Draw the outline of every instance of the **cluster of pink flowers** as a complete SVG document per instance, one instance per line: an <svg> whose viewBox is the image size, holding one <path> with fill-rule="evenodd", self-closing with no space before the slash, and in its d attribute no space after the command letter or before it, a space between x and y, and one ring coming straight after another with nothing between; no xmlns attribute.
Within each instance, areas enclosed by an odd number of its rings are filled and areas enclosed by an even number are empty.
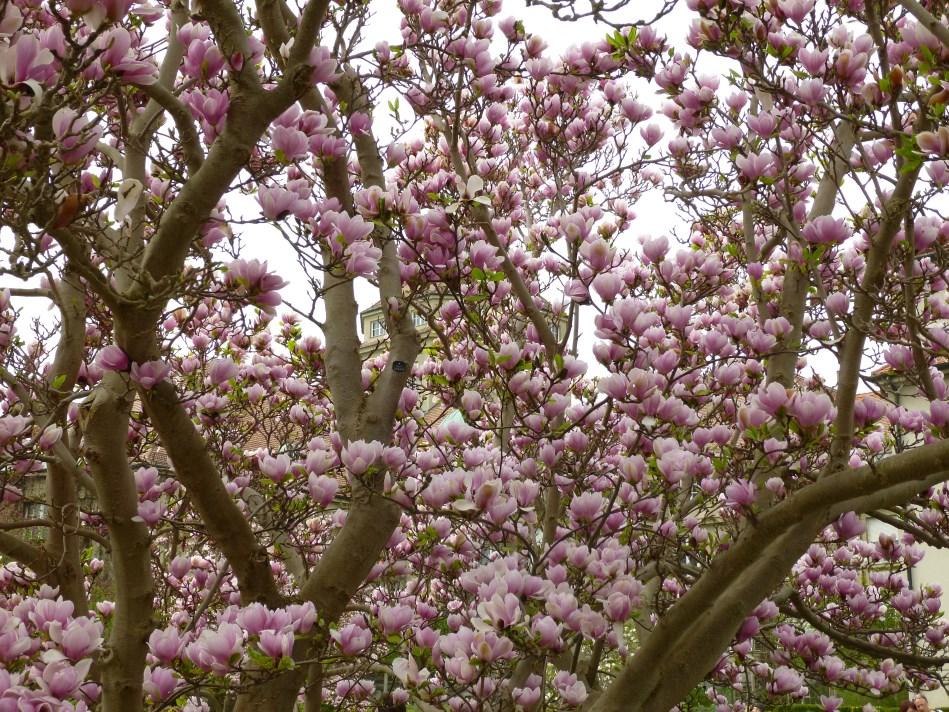
<svg viewBox="0 0 949 712"><path fill-rule="evenodd" d="M70 601L64 601L56 589L43 585L35 596L24 597L0 593L0 703L0 710L37 709L44 705L56 709L81 711L91 709L99 698L99 686L88 679L94 656L102 649L104 625L101 620L84 616L73 617L74 607ZM0 589L7 589L11 581L7 571L6 581L0 581Z"/></svg>

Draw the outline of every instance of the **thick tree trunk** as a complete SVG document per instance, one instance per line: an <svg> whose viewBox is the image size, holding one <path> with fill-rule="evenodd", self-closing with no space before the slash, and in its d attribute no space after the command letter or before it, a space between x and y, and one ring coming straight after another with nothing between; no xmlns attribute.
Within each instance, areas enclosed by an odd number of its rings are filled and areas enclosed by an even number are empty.
<svg viewBox="0 0 949 712"><path fill-rule="evenodd" d="M89 403L83 407L85 422L85 453L95 480L102 514L109 531L111 547L115 605L112 628L101 657L102 708L103 712L132 712L143 709L143 676L148 637L153 628L154 588L150 565L150 545L148 529L143 522L134 520L137 516L138 497L126 450L128 425L133 394L123 376L110 372L105 377Z"/></svg>
<svg viewBox="0 0 949 712"><path fill-rule="evenodd" d="M78 488L72 474L57 464L50 464L47 473L47 495L49 503L49 517L53 524L49 531L46 547L50 560L56 562L55 577L62 596L74 604L74 615L83 616L88 614L88 602L81 563L81 554L82 546L80 538L76 532L79 526Z"/></svg>
<svg viewBox="0 0 949 712"><path fill-rule="evenodd" d="M259 712L264 710L276 712L292 711L304 682L303 670L294 670L267 681L253 686L239 696L233 710L235 712ZM253 683L249 680L245 680L245 684Z"/></svg>
<svg viewBox="0 0 949 712"><path fill-rule="evenodd" d="M74 604L75 615L79 616L88 614L88 603L81 563L81 541L77 533L79 525L79 500L76 474L61 462L53 462L47 468L47 499L49 507L49 518L53 525L48 532L46 547L51 561L55 563L55 576L62 596ZM45 422L66 427L65 415L61 410L65 397L73 391L82 363L85 344L85 320L86 316L85 293L81 280L73 270L67 268L61 281L54 286L54 294L61 313L60 338L53 363L47 379L53 399L50 404L52 411ZM64 457L72 455L67 451L62 453Z"/></svg>

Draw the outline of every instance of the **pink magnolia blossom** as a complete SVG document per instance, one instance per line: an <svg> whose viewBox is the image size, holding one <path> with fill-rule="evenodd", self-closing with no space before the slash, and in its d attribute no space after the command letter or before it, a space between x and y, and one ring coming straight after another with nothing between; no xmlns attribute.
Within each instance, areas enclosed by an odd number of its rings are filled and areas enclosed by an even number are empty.
<svg viewBox="0 0 949 712"><path fill-rule="evenodd" d="M803 680L798 672L786 666L780 666L773 673L772 681L768 686L770 691L774 694L785 694L796 691L802 686Z"/></svg>
<svg viewBox="0 0 949 712"><path fill-rule="evenodd" d="M156 360L143 363L132 363L131 370L131 379L145 390L149 390L165 380L171 371L171 366L162 361Z"/></svg>
<svg viewBox="0 0 949 712"><path fill-rule="evenodd" d="M662 138L663 134L661 127L656 124L649 124L640 128L640 133L641 135L648 146L652 146L659 142Z"/></svg>
<svg viewBox="0 0 949 712"><path fill-rule="evenodd" d="M539 686L533 687L516 687L512 689L512 698L518 706L526 710L531 710L540 702L541 694L541 690Z"/></svg>
<svg viewBox="0 0 949 712"><path fill-rule="evenodd" d="M407 606L396 606L394 607L384 607L379 609L378 617L383 633L387 635L397 632L405 628L412 620L413 616L413 612L411 608Z"/></svg>
<svg viewBox="0 0 949 712"><path fill-rule="evenodd" d="M294 193L281 187L261 187L258 192L258 200L264 217L271 220L281 220L293 213L301 199Z"/></svg>
<svg viewBox="0 0 949 712"><path fill-rule="evenodd" d="M237 288L239 293L247 295L265 311L271 310L282 302L278 291L288 284L284 280L274 273L268 272L268 264L255 259L251 260L236 259L228 265L225 280L228 285Z"/></svg>
<svg viewBox="0 0 949 712"><path fill-rule="evenodd" d="M838 535L843 539L850 539L863 533L866 529L866 525L860 516L853 512L846 512L840 516L833 526Z"/></svg>
<svg viewBox="0 0 949 712"><path fill-rule="evenodd" d="M480 660L488 663L509 657L513 651L513 642L508 638L489 630L490 631L477 631L474 635L470 646L472 654Z"/></svg>
<svg viewBox="0 0 949 712"><path fill-rule="evenodd" d="M420 669L417 662L411 654L408 658L396 658L391 665L393 671L402 684L407 687L416 687L425 683L432 674L425 668Z"/></svg>
<svg viewBox="0 0 949 712"><path fill-rule="evenodd" d="M590 522L597 518L603 510L606 504L605 498L598 493L588 492L577 496L572 499L569 506L570 513L577 521L584 522Z"/></svg>
<svg viewBox="0 0 949 712"><path fill-rule="evenodd" d="M317 232L326 237L332 250L338 254L344 251L345 247L357 242L363 242L372 234L373 228L372 223L365 221L360 215L352 216L346 213L328 210L323 213L321 220L317 225Z"/></svg>
<svg viewBox="0 0 949 712"><path fill-rule="evenodd" d="M145 679L143 683L143 691L150 697L153 702L159 702L168 698L180 687L182 683L173 670L163 667L158 667L154 668L146 668L145 673Z"/></svg>
<svg viewBox="0 0 949 712"><path fill-rule="evenodd" d="M304 132L292 127L278 125L271 129L271 145L284 161L292 161L306 157L309 150L309 139Z"/></svg>
<svg viewBox="0 0 949 712"><path fill-rule="evenodd" d="M148 500L139 502L137 509L137 517L148 526L153 526L159 522L165 514L167 510L167 506L164 500L161 499L157 500Z"/></svg>
<svg viewBox="0 0 949 712"><path fill-rule="evenodd" d="M126 82L139 85L146 85L154 83L157 78L157 68L154 64L136 59L132 49L132 35L123 27L116 27L99 36L94 47L98 53L98 61L103 70L108 70L122 78Z"/></svg>
<svg viewBox="0 0 949 712"><path fill-rule="evenodd" d="M949 184L949 164L945 161L930 161L926 167L926 172L932 182L939 187L943 187Z"/></svg>
<svg viewBox="0 0 949 712"><path fill-rule="evenodd" d="M819 104L823 101L825 93L825 86L823 80L814 78L799 82L797 89L797 95L804 103L812 106Z"/></svg>
<svg viewBox="0 0 949 712"><path fill-rule="evenodd" d="M835 292L828 295L825 302L828 312L838 315L846 314L849 308L849 299L846 294L839 292Z"/></svg>
<svg viewBox="0 0 949 712"><path fill-rule="evenodd" d="M814 8L815 0L779 0L778 7L782 15L787 19L796 23L801 23L807 15Z"/></svg>
<svg viewBox="0 0 949 712"><path fill-rule="evenodd" d="M37 629L48 630L50 624L55 623L61 626L67 625L74 610L74 604L70 601L64 600L61 596L56 599L46 598L38 600L28 614L28 618Z"/></svg>
<svg viewBox="0 0 949 712"><path fill-rule="evenodd" d="M845 222L841 219L836 219L830 216L822 216L811 221L802 229L802 235L808 242L816 244L839 244L848 239L852 234Z"/></svg>
<svg viewBox="0 0 949 712"><path fill-rule="evenodd" d="M370 441L356 440L349 443L343 448L340 457L342 464L354 475L359 476L364 474L377 464L382 456L384 448L383 444L377 441Z"/></svg>
<svg viewBox="0 0 949 712"><path fill-rule="evenodd" d="M88 673L93 661L88 658L75 664L66 659L56 660L47 663L38 682L44 691L58 700L63 700L73 696L83 682Z"/></svg>
<svg viewBox="0 0 949 712"><path fill-rule="evenodd" d="M55 57L50 50L41 46L40 41L32 34L26 33L19 36L13 44L0 47L0 81L8 86L32 81L45 84L56 73L53 65Z"/></svg>
<svg viewBox="0 0 949 712"><path fill-rule="evenodd" d="M605 303L611 303L623 289L624 284L621 278L614 273L600 273L592 280L592 286L596 293Z"/></svg>
<svg viewBox="0 0 949 712"><path fill-rule="evenodd" d="M21 621L9 615L4 611L0 618L0 661L10 662L15 660L21 655L32 649L33 642L26 628Z"/></svg>
<svg viewBox="0 0 949 712"><path fill-rule="evenodd" d="M53 425L46 428L40 436L37 442L40 447L45 450L50 450L61 440L63 432L62 428L55 425Z"/></svg>
<svg viewBox="0 0 949 712"><path fill-rule="evenodd" d="M797 393L790 404L790 412L802 427L810 428L825 422L833 416L835 411L832 400L825 393Z"/></svg>
<svg viewBox="0 0 949 712"><path fill-rule="evenodd" d="M195 39L188 44L182 67L186 74L195 79L200 80L215 76L221 72L225 65L225 59L216 44L209 40Z"/></svg>
<svg viewBox="0 0 949 712"><path fill-rule="evenodd" d="M790 397L786 389L780 383L772 382L766 387L759 391L755 398L756 403L769 414L774 415L789 402Z"/></svg>
<svg viewBox="0 0 949 712"><path fill-rule="evenodd" d="M339 463L337 456L333 451L319 447L315 447L306 454L305 467L308 472L318 476L337 466Z"/></svg>
<svg viewBox="0 0 949 712"><path fill-rule="evenodd" d="M916 135L916 142L922 152L941 157L949 156L949 127L941 126L935 131L925 131Z"/></svg>
<svg viewBox="0 0 949 712"><path fill-rule="evenodd" d="M294 640L294 635L292 630L283 630L279 631L269 630L264 630L259 635L257 643L258 648L267 656L276 660L292 655Z"/></svg>
<svg viewBox="0 0 949 712"><path fill-rule="evenodd" d="M284 454L279 454L275 457L264 454L259 461L259 466L262 473L267 477L275 482L282 482L290 473L292 463L288 455Z"/></svg>
<svg viewBox="0 0 949 712"><path fill-rule="evenodd" d="M311 80L314 84L321 83L330 83L338 77L337 69L338 65L330 48L319 46L312 49L307 61L307 65L313 68L313 72L311 76Z"/></svg>
<svg viewBox="0 0 949 712"><path fill-rule="evenodd" d="M371 644L372 638L372 632L365 628L354 624L349 624L338 630L331 630L330 635L336 641L344 655L351 656L357 655L367 648Z"/></svg>
<svg viewBox="0 0 949 712"><path fill-rule="evenodd" d="M219 674L225 674L231 670L233 663L239 655L244 645L243 632L238 625L231 623L223 623L215 630L205 629L195 642L189 644L186 648L185 653L190 660L200 668Z"/></svg>
<svg viewBox="0 0 949 712"><path fill-rule="evenodd" d="M218 386L237 377L239 370L238 365L228 358L217 358L210 361L207 368L210 382L214 385Z"/></svg>
<svg viewBox="0 0 949 712"><path fill-rule="evenodd" d="M656 238L650 238L643 241L643 254L651 263L658 263L662 261L669 249L669 241L664 235Z"/></svg>
<svg viewBox="0 0 949 712"><path fill-rule="evenodd" d="M554 677L552 683L566 704L572 706L577 706L583 703L586 699L588 695L586 688L583 682L578 680L576 675L565 671L560 671Z"/></svg>
<svg viewBox="0 0 949 712"><path fill-rule="evenodd" d="M339 486L338 482L335 478L321 475L310 474L308 478L308 489L310 496L315 503L322 507L327 507L332 503Z"/></svg>
<svg viewBox="0 0 949 712"><path fill-rule="evenodd" d="M519 598L512 594L507 594L503 597L497 594L488 601L479 604L478 609L479 615L498 629L506 628L518 622L521 616L521 608Z"/></svg>
<svg viewBox="0 0 949 712"><path fill-rule="evenodd" d="M52 128L59 147L59 155L62 161L68 164L81 162L90 154L102 136L103 129L96 121L78 113L71 108L63 107L56 111L52 119Z"/></svg>
<svg viewBox="0 0 949 712"><path fill-rule="evenodd" d="M5 415L0 417L0 448L6 445L14 439L27 432L31 424L31 418L20 416Z"/></svg>
<svg viewBox="0 0 949 712"><path fill-rule="evenodd" d="M746 156L739 156L735 159L736 165L743 176L751 181L755 181L768 173L772 166L774 159L773 155L766 151L759 153L750 153Z"/></svg>
<svg viewBox="0 0 949 712"><path fill-rule="evenodd" d="M175 628L168 628L164 629L156 629L150 634L148 642L149 652L161 663L167 665L180 656L187 642L187 636L182 636Z"/></svg>
<svg viewBox="0 0 949 712"><path fill-rule="evenodd" d="M747 481L736 481L726 486L725 491L726 502L731 506L736 507L749 507L754 503L757 492L754 483Z"/></svg>
<svg viewBox="0 0 949 712"><path fill-rule="evenodd" d="M58 621L54 621L49 624L48 631L51 640L58 644L65 655L72 661L77 661L89 656L99 648L103 641L102 635L103 625L86 617L80 617L72 620L65 626Z"/></svg>
<svg viewBox="0 0 949 712"><path fill-rule="evenodd" d="M363 700L372 695L375 691L375 684L370 680L362 679L364 680L342 680L337 683L336 690L337 697L350 700ZM390 694L393 698L393 703L397 703L394 697L395 692L405 692L402 690L397 690Z"/></svg>
<svg viewBox="0 0 949 712"><path fill-rule="evenodd" d="M354 276L371 277L376 273L383 251L367 241L359 240L347 246L345 253L346 260L345 264L347 274Z"/></svg>

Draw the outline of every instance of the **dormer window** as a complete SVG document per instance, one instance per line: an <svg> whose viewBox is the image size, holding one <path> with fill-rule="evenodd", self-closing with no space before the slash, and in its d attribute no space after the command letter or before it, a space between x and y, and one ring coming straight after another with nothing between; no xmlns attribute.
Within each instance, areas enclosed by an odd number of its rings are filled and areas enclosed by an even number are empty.
<svg viewBox="0 0 949 712"><path fill-rule="evenodd" d="M381 319L375 319L370 322L369 329L369 336L372 338L380 338L386 335L384 320L380 318Z"/></svg>

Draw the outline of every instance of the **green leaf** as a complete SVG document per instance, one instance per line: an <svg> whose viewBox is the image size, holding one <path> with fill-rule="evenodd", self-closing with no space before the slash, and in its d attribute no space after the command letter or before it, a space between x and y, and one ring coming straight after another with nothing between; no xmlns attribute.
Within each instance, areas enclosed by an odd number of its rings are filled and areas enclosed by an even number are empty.
<svg viewBox="0 0 949 712"><path fill-rule="evenodd" d="M272 658L261 651L257 648L252 646L248 646L247 651L249 656L254 663L262 669L267 670L273 669L275 666L275 662Z"/></svg>
<svg viewBox="0 0 949 712"><path fill-rule="evenodd" d="M292 657L287 656L283 656L280 660L276 668L281 671L287 671L295 669L296 665Z"/></svg>
<svg viewBox="0 0 949 712"><path fill-rule="evenodd" d="M917 150L916 145L915 137L906 135L901 136L899 145L896 151L897 155L902 158L904 162L901 168L901 173L904 174L914 171L921 165L924 159L924 155Z"/></svg>
<svg viewBox="0 0 949 712"><path fill-rule="evenodd" d="M65 384L66 378L66 374L60 374L54 378L51 384L53 388L58 390Z"/></svg>

